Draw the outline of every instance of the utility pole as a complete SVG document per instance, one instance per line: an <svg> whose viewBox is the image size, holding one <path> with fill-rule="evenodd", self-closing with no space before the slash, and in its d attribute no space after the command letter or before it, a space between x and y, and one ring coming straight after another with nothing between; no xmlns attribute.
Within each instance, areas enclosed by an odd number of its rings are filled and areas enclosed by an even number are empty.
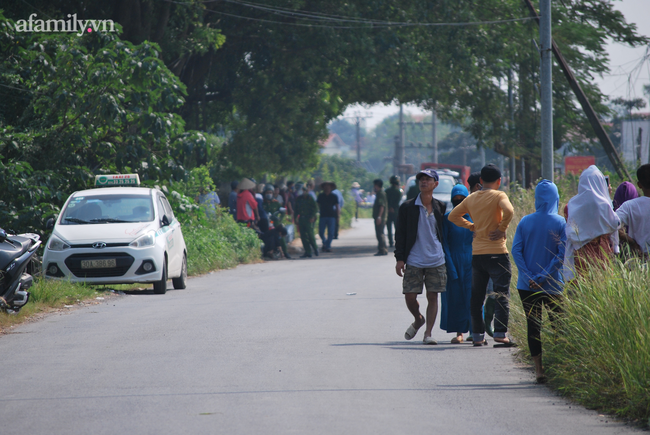
<svg viewBox="0 0 650 435"><path fill-rule="evenodd" d="M596 113L587 98L571 69L565 60L555 42L551 41L551 47L557 61L577 99L584 111L591 125L610 161L620 177L632 181L631 177ZM541 27L540 18L531 1L532 0L523 0L529 9L532 16L536 18Z"/></svg>
<svg viewBox="0 0 650 435"><path fill-rule="evenodd" d="M360 124L362 120L373 117L373 113L367 112L363 117L360 112L355 112L354 116L349 117L345 117L345 119L355 119L356 135L356 146L357 162L359 163L361 162L360 149L361 145L360 136Z"/></svg>
<svg viewBox="0 0 650 435"><path fill-rule="evenodd" d="M405 138L404 126L408 125L414 127L412 126L418 125L422 128L426 125L432 125L432 139L431 144L427 143L426 148L432 148L432 163L438 163L438 157L437 134L436 126L437 122L437 115L435 107L436 103L434 101L434 108L432 111L432 122L425 122L403 121L402 115L399 122L400 128L400 138ZM405 157L405 149L410 148L422 148L422 143L419 147L409 146L405 146L405 139L402 139L402 149L404 153L404 159Z"/></svg>
<svg viewBox="0 0 650 435"><path fill-rule="evenodd" d="M502 175L502 184L503 182L505 161L505 157L503 155L499 155L498 159L499 169ZM483 166L485 166L484 164Z"/></svg>
<svg viewBox="0 0 650 435"><path fill-rule="evenodd" d="M405 164L405 153L404 149L405 145L404 126L403 106L400 102L399 123L399 147L398 160L398 164L401 165Z"/></svg>
<svg viewBox="0 0 650 435"><path fill-rule="evenodd" d="M395 135L397 136L394 136L394 145L395 151L394 149L393 166L393 175L399 175L399 164L400 166L399 159L400 139L399 135Z"/></svg>
<svg viewBox="0 0 650 435"><path fill-rule="evenodd" d="M542 178L552 181L554 180L554 162L553 139L553 116L552 83L552 57L551 14L551 0L540 0L540 39L541 61L541 149L542 171Z"/></svg>
<svg viewBox="0 0 650 435"><path fill-rule="evenodd" d="M507 125L509 138L512 139L510 133L511 130L514 125L514 108L513 87L513 83L512 70L510 67L507 72L508 88L508 105L510 118L510 122ZM511 144L510 169L510 182L509 180L510 187L516 179L516 165L515 144L513 140Z"/></svg>
<svg viewBox="0 0 650 435"><path fill-rule="evenodd" d="M361 162L360 151L360 119L358 116L355 123L356 127L356 146L357 162L359 163Z"/></svg>
<svg viewBox="0 0 650 435"><path fill-rule="evenodd" d="M434 102L432 113L432 118L431 122L432 126L432 136L433 158L433 163L438 164L438 155L437 132L437 109L436 111L437 102Z"/></svg>
<svg viewBox="0 0 650 435"><path fill-rule="evenodd" d="M399 121L399 134L396 138L395 145L395 158L393 170L393 175L402 176L400 167L405 164L405 148L404 125L403 110L403 106L400 102Z"/></svg>

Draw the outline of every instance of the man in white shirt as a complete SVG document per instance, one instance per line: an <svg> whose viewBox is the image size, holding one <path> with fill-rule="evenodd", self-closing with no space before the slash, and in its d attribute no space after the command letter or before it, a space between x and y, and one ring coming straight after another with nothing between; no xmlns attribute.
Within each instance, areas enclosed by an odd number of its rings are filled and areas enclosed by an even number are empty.
<svg viewBox="0 0 650 435"><path fill-rule="evenodd" d="M619 233L621 237L631 243L634 248L634 243L647 259L650 247L650 164L643 164L637 171L638 186L643 192L644 196L624 202L617 210L616 213L621 220L622 224L628 227L628 231L627 235Z"/></svg>

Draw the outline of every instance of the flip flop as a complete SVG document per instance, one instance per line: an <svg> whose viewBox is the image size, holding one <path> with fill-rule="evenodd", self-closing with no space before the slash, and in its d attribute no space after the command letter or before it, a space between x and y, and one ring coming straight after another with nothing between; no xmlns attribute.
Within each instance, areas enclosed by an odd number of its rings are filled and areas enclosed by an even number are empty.
<svg viewBox="0 0 650 435"><path fill-rule="evenodd" d="M462 336L457 336L453 338L452 337L451 342L453 344L459 344L463 342L464 340Z"/></svg>
<svg viewBox="0 0 650 435"><path fill-rule="evenodd" d="M426 345L436 345L438 344L436 340L432 337L424 337L423 342Z"/></svg>
<svg viewBox="0 0 650 435"><path fill-rule="evenodd" d="M510 339L508 343L502 343L498 342L493 345L494 348L505 348L518 347L517 343L516 343L511 340Z"/></svg>
<svg viewBox="0 0 650 435"><path fill-rule="evenodd" d="M414 338L418 331L424 324L426 322L423 322L420 326L416 328L413 323L410 325L406 331L404 335L404 336L406 340L410 340Z"/></svg>

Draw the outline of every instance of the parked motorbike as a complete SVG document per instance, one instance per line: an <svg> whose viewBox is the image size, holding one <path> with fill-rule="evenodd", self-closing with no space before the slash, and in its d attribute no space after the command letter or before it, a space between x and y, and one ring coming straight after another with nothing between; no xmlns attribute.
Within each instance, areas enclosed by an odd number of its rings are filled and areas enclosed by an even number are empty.
<svg viewBox="0 0 650 435"><path fill-rule="evenodd" d="M39 235L35 234L8 235L5 230L0 229L0 310L9 313L16 313L28 302L30 294L27 290L32 286L34 269L32 261L41 243Z"/></svg>

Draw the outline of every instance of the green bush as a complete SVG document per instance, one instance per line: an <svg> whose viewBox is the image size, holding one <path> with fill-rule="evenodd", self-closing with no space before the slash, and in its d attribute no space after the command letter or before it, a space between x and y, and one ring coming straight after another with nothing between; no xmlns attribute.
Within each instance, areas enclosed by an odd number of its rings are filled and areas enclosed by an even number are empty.
<svg viewBox="0 0 650 435"><path fill-rule="evenodd" d="M261 255L260 247L261 243L255 232L234 221L231 216L219 209L215 218L209 226L183 226L183 233L188 252L188 271L190 275L202 274L213 270L233 267L240 263L248 263L258 260Z"/></svg>
<svg viewBox="0 0 650 435"><path fill-rule="evenodd" d="M213 270L233 267L240 263L247 263L259 259L261 255L260 247L261 243L255 232L235 222L231 215L224 209L218 206L214 209L201 205L196 204L195 199L201 188L214 188L206 166L200 166L191 171L187 181L167 182L158 187L165 193L172 207L176 217L182 225L182 230L188 253L188 274L193 275L206 273Z"/></svg>

